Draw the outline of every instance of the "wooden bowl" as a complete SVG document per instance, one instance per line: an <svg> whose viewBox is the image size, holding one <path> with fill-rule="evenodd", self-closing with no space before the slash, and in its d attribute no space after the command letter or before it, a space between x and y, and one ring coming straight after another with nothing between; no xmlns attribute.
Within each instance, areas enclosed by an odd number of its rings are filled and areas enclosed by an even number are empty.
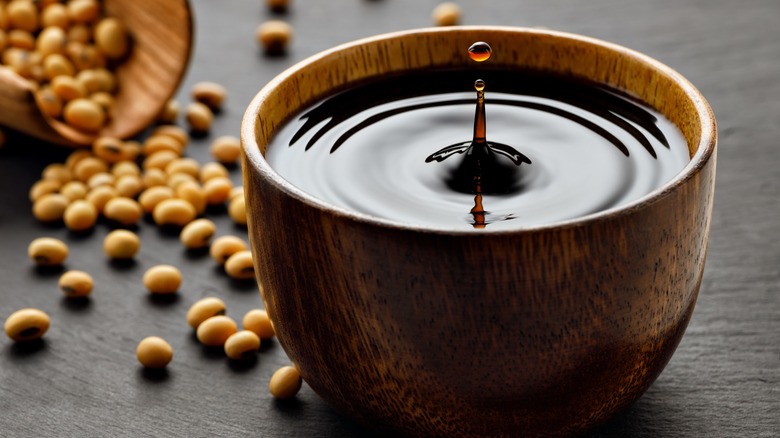
<svg viewBox="0 0 780 438"><path fill-rule="evenodd" d="M323 52L285 71L260 91L247 110L242 127L244 184L248 205L250 239L265 305L275 324L277 338L310 387L332 405L365 423L390 427L411 435L463 436L566 435L597 425L641 396L668 363L690 319L701 282L710 227L716 162L716 124L707 102L689 82L668 67L635 51L590 38L551 31L493 27L463 27L410 31L361 40ZM269 140L285 121L324 96L369 78L421 68L462 67L470 65L464 49L482 39L495 48L490 64L508 69L531 68L591 79L631 93L665 115L681 129L689 146L691 161L672 181L627 205L569 221L508 231L474 230L457 231L404 225L335 207L297 189L274 172L263 157Z"/></svg>
<svg viewBox="0 0 780 438"><path fill-rule="evenodd" d="M113 118L99 133L90 133L77 130L63 122L44 115L40 110L35 100L34 89L29 82L7 68L0 66L0 124L42 140L63 145L80 146L90 145L97 137L102 135L126 138L139 133L155 120L168 100L173 96L185 72L189 61L193 36L193 19L188 0L105 0L103 6L107 15L120 18L129 30L132 38L132 48L128 59L122 63L116 71L118 85Z"/></svg>

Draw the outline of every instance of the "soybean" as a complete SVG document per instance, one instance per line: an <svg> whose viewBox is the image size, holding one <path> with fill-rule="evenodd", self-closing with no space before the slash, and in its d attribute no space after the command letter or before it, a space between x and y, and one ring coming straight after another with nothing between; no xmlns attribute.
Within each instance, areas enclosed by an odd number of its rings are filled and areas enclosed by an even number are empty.
<svg viewBox="0 0 780 438"><path fill-rule="evenodd" d="M50 318L46 313L38 309L30 308L25 308L17 311L10 315L6 320L4 326L5 332L9 338L17 342L22 342L35 340L40 338L46 333L50 326Z"/></svg>
<svg viewBox="0 0 780 438"><path fill-rule="evenodd" d="M200 214L204 212L207 205L207 198L205 190L197 183L193 181L184 181L177 185L175 189L176 197L184 200L190 203L194 208L197 214Z"/></svg>
<svg viewBox="0 0 780 438"><path fill-rule="evenodd" d="M435 7L432 13L432 18L436 26L451 26L459 24L461 15L461 9L457 4L450 2L444 2Z"/></svg>
<svg viewBox="0 0 780 438"><path fill-rule="evenodd" d="M236 224L241 225L247 225L247 218L245 200L243 197L235 197L230 201L228 209L228 213L231 218Z"/></svg>
<svg viewBox="0 0 780 438"><path fill-rule="evenodd" d="M66 197L68 200L70 202L81 199L85 199L88 192L89 191L87 185L79 181L72 181L67 183L60 188L60 194Z"/></svg>
<svg viewBox="0 0 780 438"><path fill-rule="evenodd" d="M123 149L123 143L121 139L105 136L101 136L92 144L92 150L93 154L109 163L117 163L125 160L125 155Z"/></svg>
<svg viewBox="0 0 780 438"><path fill-rule="evenodd" d="M124 176L131 175L140 177L141 174L139 166L133 161L121 161L113 165L111 169L111 173L117 178ZM122 144L123 154L126 145Z"/></svg>
<svg viewBox="0 0 780 438"><path fill-rule="evenodd" d="M87 182L87 186L90 190L100 186L110 186L114 185L115 177L111 174L107 172L100 172L90 177Z"/></svg>
<svg viewBox="0 0 780 438"><path fill-rule="evenodd" d="M62 185L61 181L46 179L42 179L33 184L29 192L29 197L30 201L34 202L41 197L46 194L53 193L57 193Z"/></svg>
<svg viewBox="0 0 780 438"><path fill-rule="evenodd" d="M220 110L227 96L227 91L222 85L212 82L199 82L194 85L191 91L191 94L194 101L202 103L209 107L214 113Z"/></svg>
<svg viewBox="0 0 780 438"><path fill-rule="evenodd" d="M94 285L92 277L84 271L73 270L65 273L61 276L58 283L65 296L71 298L80 298L88 296L91 294Z"/></svg>
<svg viewBox="0 0 780 438"><path fill-rule="evenodd" d="M192 131L199 133L205 133L209 131L213 120L213 113L211 109L203 103L198 102L194 102L187 106L186 115L186 119Z"/></svg>
<svg viewBox="0 0 780 438"><path fill-rule="evenodd" d="M118 191L114 187L108 186L99 186L89 191L85 199L94 206L99 214L103 214L106 205L110 200L119 196Z"/></svg>
<svg viewBox="0 0 780 438"><path fill-rule="evenodd" d="M153 214L153 218L156 224L161 225L172 225L182 227L192 221L196 217L197 213L194 207L188 202L182 199L177 199L167 199L162 201L154 207Z"/></svg>
<svg viewBox="0 0 780 438"><path fill-rule="evenodd" d="M215 205L224 204L229 199L233 186L230 179L223 177L216 177L204 182L203 189L206 195L206 200L209 205Z"/></svg>
<svg viewBox="0 0 780 438"><path fill-rule="evenodd" d="M214 316L225 315L226 311L226 305L221 299L214 297L207 297L199 300L192 305L189 309L186 316L187 322L192 328L197 329L203 321Z"/></svg>
<svg viewBox="0 0 780 438"><path fill-rule="evenodd" d="M180 110L180 105L176 100L172 99L167 101L163 109L157 118L157 121L161 123L174 123L178 117Z"/></svg>
<svg viewBox="0 0 780 438"><path fill-rule="evenodd" d="M82 98L76 98L66 104L62 114L67 123L77 129L92 132L98 131L104 125L106 118L105 112L101 106L91 100Z"/></svg>
<svg viewBox="0 0 780 438"><path fill-rule="evenodd" d="M176 292L180 287L182 279L181 273L178 268L170 265L158 265L148 269L143 276L143 282L145 287L153 294L171 294Z"/></svg>
<svg viewBox="0 0 780 438"><path fill-rule="evenodd" d="M142 176L142 183L147 189L152 187L159 186L165 186L166 182L167 176L163 170L158 168L151 168L145 170Z"/></svg>
<svg viewBox="0 0 780 438"><path fill-rule="evenodd" d="M210 347L222 347L230 336L237 332L237 325L229 316L219 315L208 318L197 327L196 335L199 341L204 345Z"/></svg>
<svg viewBox="0 0 780 438"><path fill-rule="evenodd" d="M165 200L174 198L174 191L170 187L164 186L153 186L143 191L140 195L138 200L145 213L152 213L158 204Z"/></svg>
<svg viewBox="0 0 780 438"><path fill-rule="evenodd" d="M52 163L54 164L47 165L42 172L42 179L47 179L59 181L62 185L72 180L73 176L69 169L63 164L57 163Z"/></svg>
<svg viewBox="0 0 780 438"><path fill-rule="evenodd" d="M294 397L300 391L302 384L302 378L298 369L293 366L286 366L278 369L272 376L269 385L270 392L273 397L279 399L288 399Z"/></svg>
<svg viewBox="0 0 780 438"><path fill-rule="evenodd" d="M179 158L170 162L165 168L165 172L170 175L177 173L184 173L189 175L193 177L193 179L198 176L200 168L198 161L192 158Z"/></svg>
<svg viewBox="0 0 780 438"><path fill-rule="evenodd" d="M251 252L246 250L235 253L228 258L224 265L226 273L232 278L240 280L245 280L254 278L254 267Z"/></svg>
<svg viewBox="0 0 780 438"><path fill-rule="evenodd" d="M229 174L227 169L222 164L215 162L210 162L203 165L200 170L199 174L199 178L202 184L213 178L220 177L228 178Z"/></svg>
<svg viewBox="0 0 780 438"><path fill-rule="evenodd" d="M178 126L174 125L163 125L158 127L153 131L152 135L161 135L170 137L178 141L182 149L186 148L189 140L189 136L186 131L182 128Z"/></svg>
<svg viewBox="0 0 780 438"><path fill-rule="evenodd" d="M72 231L84 231L93 228L97 220L98 212L95 206L91 203L85 200L76 200L69 205L64 212L63 219L67 228Z"/></svg>
<svg viewBox="0 0 780 438"><path fill-rule="evenodd" d="M33 240L28 247L28 255L37 265L44 266L54 266L61 265L66 259L69 253L68 246L62 241L58 239L49 237L41 237Z"/></svg>
<svg viewBox="0 0 780 438"><path fill-rule="evenodd" d="M266 311L261 309L253 309L246 313L242 321L243 329L252 331L262 339L270 339L276 334L272 323Z"/></svg>
<svg viewBox="0 0 780 438"><path fill-rule="evenodd" d="M238 360L251 358L259 349L261 344L261 340L253 331L243 330L233 334L225 341L224 348L227 357L234 360Z"/></svg>
<svg viewBox="0 0 780 438"><path fill-rule="evenodd" d="M212 244L210 248L210 255L215 261L221 265L224 265L229 258L236 253L247 249L247 244L239 237L227 235L229 236L222 236L216 239Z"/></svg>
<svg viewBox="0 0 780 438"><path fill-rule="evenodd" d="M34 202L32 211L34 216L40 221L45 222L51 222L61 220L70 200L62 194L56 193L50 193L43 195Z"/></svg>
<svg viewBox="0 0 780 438"><path fill-rule="evenodd" d="M142 167L143 165L144 170L154 169L158 169L163 170L171 162L179 157L178 153L168 150L162 150L147 156L143 162Z"/></svg>
<svg viewBox="0 0 780 438"><path fill-rule="evenodd" d="M120 21L115 18L104 18L95 26L94 35L95 42L99 50L110 59L116 59L124 57L128 50L128 37L126 28Z"/></svg>
<svg viewBox="0 0 780 438"><path fill-rule="evenodd" d="M104 160L94 156L88 155L77 161L73 166L73 175L80 181L85 182L89 180L89 178L95 174L109 171L108 170L108 165Z"/></svg>
<svg viewBox="0 0 780 438"><path fill-rule="evenodd" d="M165 368L171 361L173 357L173 350L169 343L162 338L155 336L150 336L142 340L138 345L136 351L136 355L139 362L146 368L157 369Z"/></svg>
<svg viewBox="0 0 780 438"><path fill-rule="evenodd" d="M280 55L284 53L292 37L292 28L287 22L276 20L270 20L260 25L256 31L256 38L267 54L272 55Z"/></svg>
<svg viewBox="0 0 780 438"><path fill-rule="evenodd" d="M130 259L134 257L140 249L141 243L140 238L133 232L126 230L115 230L106 235L103 242L103 249L107 256L113 259Z"/></svg>
<svg viewBox="0 0 780 438"><path fill-rule="evenodd" d="M117 197L108 201L105 206L103 213L106 218L114 221L124 226L128 226L136 224L143 215L143 211L138 202L130 198L124 197Z"/></svg>
<svg viewBox="0 0 780 438"><path fill-rule="evenodd" d="M210 219L197 219L185 226L180 233L180 241L187 249L193 249L202 248L208 246L216 230L216 225Z"/></svg>
<svg viewBox="0 0 780 438"><path fill-rule="evenodd" d="M224 164L235 164L241 155L241 148L239 139L233 136L221 136L214 140L211 146L210 151L214 159Z"/></svg>
<svg viewBox="0 0 780 438"><path fill-rule="evenodd" d="M143 189L143 185L140 178L135 175L124 175L116 180L114 186L121 197L135 198Z"/></svg>

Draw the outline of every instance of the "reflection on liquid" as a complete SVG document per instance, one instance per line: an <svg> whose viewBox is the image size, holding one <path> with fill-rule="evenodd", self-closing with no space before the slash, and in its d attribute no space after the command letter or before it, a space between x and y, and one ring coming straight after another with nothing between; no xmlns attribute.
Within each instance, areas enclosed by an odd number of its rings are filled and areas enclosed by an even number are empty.
<svg viewBox="0 0 780 438"><path fill-rule="evenodd" d="M422 71L361 84L321 101L283 128L269 146L266 157L277 172L303 190L341 207L403 222L447 227L468 226L504 228L552 222L573 218L616 206L642 196L674 176L689 159L686 146L678 130L670 122L648 108L612 90L594 84L531 72L493 70L480 66L477 70L491 88L486 102L490 105L490 141L480 127L480 104L460 90L475 77L475 70ZM472 141L455 142L473 122ZM475 163L480 165L480 190L475 190ZM464 200L475 207L464 217Z"/></svg>

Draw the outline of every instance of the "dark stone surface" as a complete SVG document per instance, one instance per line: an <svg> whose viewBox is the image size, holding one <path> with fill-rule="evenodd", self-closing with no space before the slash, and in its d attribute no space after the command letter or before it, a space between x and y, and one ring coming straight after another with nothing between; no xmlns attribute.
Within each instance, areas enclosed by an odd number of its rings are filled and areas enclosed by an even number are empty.
<svg viewBox="0 0 780 438"><path fill-rule="evenodd" d="M239 319L246 310L262 305L255 285L231 282L206 255L186 253L175 237L143 222L138 231L144 243L135 264L109 264L100 247L109 227L102 223L89 235L75 235L62 228L39 224L31 215L27 191L47 163L63 161L67 151L11 134L11 140L0 152L0 318L29 305L43 309L52 316L52 327L43 342L23 346L0 340L0 436L178 436L358 437L373 434L328 407L306 386L293 402L275 402L267 392L268 379L275 369L288 361L276 341L264 347L256 363L239 367L198 345L183 318L190 304L204 295L218 295L227 302L229 313ZM780 3L774 0L745 2L701 0L697 1L597 0L589 1L463 1L464 24L543 26L609 40L645 52L681 72L699 88L714 108L720 131L719 169L709 256L698 303L686 335L664 373L638 402L589 436L596 437L772 437L780 433L780 199L780 28ZM294 2L286 15L271 14L258 0L195 1L197 43L189 72L179 94L180 103L187 104L189 86L202 79L224 83L230 94L226 109L219 115L209 137L194 140L187 154L206 162L210 140L219 135L237 135L244 108L256 92L276 74L297 61L336 44L382 32L427 26L436 1L344 0ZM87 270L96 280L92 299L75 305L63 299L57 288L58 271L35 269L25 255L29 241L44 234L64 239L72 249L65 268ZM160 262L179 265L186 276L178 300L163 303L149 300L140 280L145 269ZM289 19L296 32L287 57L266 58L253 39L256 25L269 18ZM174 359L166 373L147 373L138 366L134 353L138 340L149 335L162 335L174 346ZM222 213L212 215L220 234L247 235ZM230 175L239 183L239 168Z"/></svg>

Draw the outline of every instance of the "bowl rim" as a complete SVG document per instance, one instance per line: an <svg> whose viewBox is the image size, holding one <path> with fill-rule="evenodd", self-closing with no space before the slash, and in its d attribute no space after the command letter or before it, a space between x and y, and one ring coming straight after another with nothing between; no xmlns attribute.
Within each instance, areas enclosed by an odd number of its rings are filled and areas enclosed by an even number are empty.
<svg viewBox="0 0 780 438"><path fill-rule="evenodd" d="M306 205L339 218L382 228L447 235L471 236L480 235L510 235L569 229L605 221L610 221L633 214L663 199L698 174L713 157L717 146L717 127L713 112L707 101L694 85L674 69L647 55L620 45L595 38L572 33L545 29L508 26L456 26L412 29L381 34L351 41L320 52L300 61L282 72L262 87L249 104L242 119L240 136L243 154L247 165L280 191ZM701 127L701 137L696 151L687 164L670 180L646 194L627 203L586 215L560 221L508 229L482 229L443 227L397 221L360 212L337 206L303 191L285 179L273 169L262 154L255 135L261 105L277 86L291 78L307 66L346 50L365 44L423 33L443 33L476 30L544 35L573 40L591 45L595 45L636 59L667 76L679 85L693 105L700 119Z"/></svg>

